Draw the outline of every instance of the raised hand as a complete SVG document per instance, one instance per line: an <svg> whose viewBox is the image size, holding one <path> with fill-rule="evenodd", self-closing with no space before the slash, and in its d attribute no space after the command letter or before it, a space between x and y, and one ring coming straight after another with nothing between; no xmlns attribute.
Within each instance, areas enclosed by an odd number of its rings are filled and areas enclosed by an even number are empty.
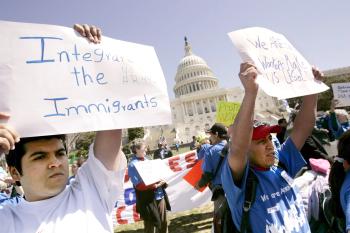
<svg viewBox="0 0 350 233"><path fill-rule="evenodd" d="M257 85L256 80L258 73L256 68L253 64L249 63L241 63L240 67L240 71L239 76L242 83L244 87L246 93L252 93L256 94L258 90L258 83Z"/></svg>
<svg viewBox="0 0 350 233"><path fill-rule="evenodd" d="M102 32L101 34L101 29L95 26L86 24L75 24L73 27L81 36L86 37L89 41L94 43L96 44L101 42L101 38Z"/></svg>

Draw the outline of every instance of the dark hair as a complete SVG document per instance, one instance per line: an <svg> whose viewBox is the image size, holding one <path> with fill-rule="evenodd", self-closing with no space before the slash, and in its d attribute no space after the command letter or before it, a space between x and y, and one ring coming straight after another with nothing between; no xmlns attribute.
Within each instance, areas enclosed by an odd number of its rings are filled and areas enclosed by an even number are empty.
<svg viewBox="0 0 350 233"><path fill-rule="evenodd" d="M141 139L135 139L132 143L130 147L130 151L131 150L133 154L136 154L136 149L140 149L142 145L146 145L144 141Z"/></svg>
<svg viewBox="0 0 350 233"><path fill-rule="evenodd" d="M47 140L55 138L61 140L66 150L67 150L65 141L66 139L65 135L51 135L47 136L43 136L33 137L22 138L19 142L15 144L15 148L14 150L10 150L9 154L6 155L6 161L9 167L15 167L20 174L21 175L22 175L22 171L21 160L25 153L26 153L26 149L25 145L28 143L35 141L42 140Z"/></svg>
<svg viewBox="0 0 350 233"><path fill-rule="evenodd" d="M331 168L331 170L329 176L329 183L332 195L331 198L330 203L330 207L332 214L340 218L344 218L345 217L340 203L340 193L341 187L344 181L346 173L343 167L343 163L336 161L335 161ZM338 146L337 145L338 153L338 157L340 157L347 161L350 165L350 131L346 131L339 139Z"/></svg>
<svg viewBox="0 0 350 233"><path fill-rule="evenodd" d="M284 122L287 123L286 119L284 118L282 118L278 120L278 124L280 124Z"/></svg>

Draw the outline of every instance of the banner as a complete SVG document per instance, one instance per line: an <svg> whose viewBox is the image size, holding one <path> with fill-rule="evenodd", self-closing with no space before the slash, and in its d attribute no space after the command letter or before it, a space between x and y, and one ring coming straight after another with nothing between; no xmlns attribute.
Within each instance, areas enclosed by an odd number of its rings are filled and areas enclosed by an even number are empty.
<svg viewBox="0 0 350 233"><path fill-rule="evenodd" d="M189 152L174 156L163 160L171 170L173 174L169 177L166 180L168 184L167 192L171 206L171 213L184 211L192 209L208 203L211 198L211 192L208 187L199 191L194 188L194 186L200 178L201 168L201 160L198 161L196 151L191 151ZM124 186L124 193L119 197L112 215L114 227L117 225L133 223L140 220L139 214L136 211L136 198L135 191L128 176L126 174Z"/></svg>
<svg viewBox="0 0 350 233"><path fill-rule="evenodd" d="M221 123L228 127L232 124L233 124L235 118L239 111L240 107L240 103L232 102L219 101L217 104L217 111L216 118L216 122Z"/></svg>
<svg viewBox="0 0 350 233"><path fill-rule="evenodd" d="M9 123L15 127L22 137L56 134L61 134L122 128L171 124L171 112L165 79L156 54L153 47L103 37L100 44L91 43L76 33L73 29L58 26L0 21L1 36L0 41L0 112L10 113L11 117Z"/></svg>
<svg viewBox="0 0 350 233"><path fill-rule="evenodd" d="M241 57L244 62L249 62L255 65L260 74L257 78L257 82L262 89L269 95L280 99L284 99L318 93L325 91L330 88L321 82L315 80L312 72L312 68L307 61L293 46L284 36L267 29L258 27L253 27L230 32L228 35L238 50Z"/></svg>
<svg viewBox="0 0 350 233"><path fill-rule="evenodd" d="M350 83L332 83L332 87L333 91L334 99L338 100L338 104L335 106L338 107L350 106Z"/></svg>

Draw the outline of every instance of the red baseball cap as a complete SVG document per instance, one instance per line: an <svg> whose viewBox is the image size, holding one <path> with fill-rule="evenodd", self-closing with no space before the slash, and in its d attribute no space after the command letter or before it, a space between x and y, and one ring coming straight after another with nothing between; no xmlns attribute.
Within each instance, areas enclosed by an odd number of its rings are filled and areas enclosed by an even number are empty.
<svg viewBox="0 0 350 233"><path fill-rule="evenodd" d="M258 140L266 138L270 133L277 133L281 132L282 129L283 128L278 125L275 125L271 126L268 124L263 122L255 121L254 120L253 131L252 140Z"/></svg>

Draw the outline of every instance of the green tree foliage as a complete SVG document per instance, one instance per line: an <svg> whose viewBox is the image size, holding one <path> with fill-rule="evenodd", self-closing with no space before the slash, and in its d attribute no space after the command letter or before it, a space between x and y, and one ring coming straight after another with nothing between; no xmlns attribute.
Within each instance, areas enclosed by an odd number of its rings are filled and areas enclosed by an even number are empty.
<svg viewBox="0 0 350 233"><path fill-rule="evenodd" d="M144 129L143 127L139 127L137 128L129 128L128 131L128 138L129 142L133 141L136 138L143 138L144 136Z"/></svg>
<svg viewBox="0 0 350 233"><path fill-rule="evenodd" d="M93 141L95 137L96 133L94 132L86 132L88 133L83 133L79 134L79 136L76 140L76 144L75 148L77 152L76 155L77 157L82 156L86 157L88 153L89 147Z"/></svg>

